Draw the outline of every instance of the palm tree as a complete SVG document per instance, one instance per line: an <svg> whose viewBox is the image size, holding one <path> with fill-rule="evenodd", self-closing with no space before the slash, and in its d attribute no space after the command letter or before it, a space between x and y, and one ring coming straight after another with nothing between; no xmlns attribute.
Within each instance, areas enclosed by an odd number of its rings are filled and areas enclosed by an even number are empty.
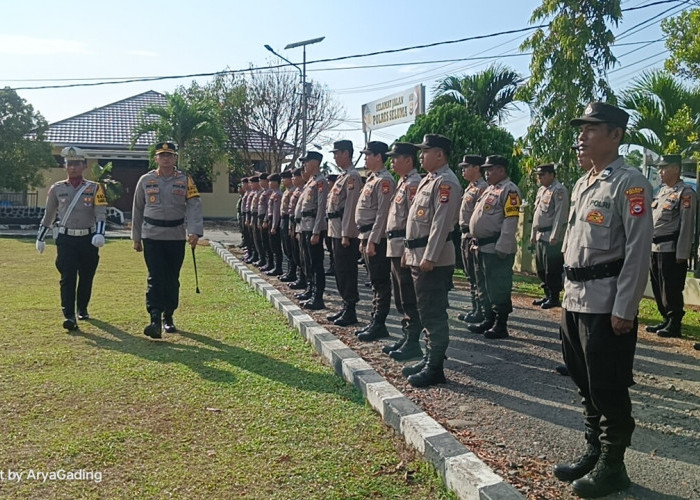
<svg viewBox="0 0 700 500"><path fill-rule="evenodd" d="M670 153L688 153L700 122L700 89L689 89L677 81L669 73L659 70L644 73L634 80L631 86L621 94L620 105L630 111L629 142L654 151L659 154Z"/></svg>
<svg viewBox="0 0 700 500"><path fill-rule="evenodd" d="M448 76L434 86L433 91L436 95L431 104L431 108L446 103L457 103L465 105L471 112L483 118L487 123L494 124L500 123L507 118L514 107L514 97L519 84L523 81L522 77L516 72L500 64L494 64L483 71L472 75L454 76Z"/></svg>
<svg viewBox="0 0 700 500"><path fill-rule="evenodd" d="M132 131L132 147L140 137L151 131L155 132L157 141L172 140L178 145L181 161L186 163L188 156L186 152L188 145L197 141L202 141L219 146L225 141L223 130L215 113L215 108L203 100L196 100L188 98L178 91L172 94L165 94L167 102L165 106L157 105L148 105L141 110L137 124Z"/></svg>

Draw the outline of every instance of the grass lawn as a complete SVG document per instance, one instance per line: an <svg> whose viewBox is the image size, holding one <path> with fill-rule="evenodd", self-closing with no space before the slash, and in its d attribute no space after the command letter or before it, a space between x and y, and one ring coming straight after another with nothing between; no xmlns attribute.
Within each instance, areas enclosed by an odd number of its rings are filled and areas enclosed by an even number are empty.
<svg viewBox="0 0 700 500"><path fill-rule="evenodd" d="M141 334L147 320L144 302L146 271L142 255L134 252L129 241L110 241L102 250L90 310L93 320L80 323L80 331L69 333L62 329L54 244L48 244L43 256L36 253L33 240L0 239L0 268L7 284L0 314L4 331L0 336L0 418L2 425L0 452L0 498L166 498L341 499L390 498L405 499L452 498L430 465L416 458L365 403L358 392L334 374L270 305L253 291L209 248L201 247L196 251L201 294L195 294L194 274L189 250L181 277L181 305L174 318L180 332L155 342ZM59 471L75 475L93 473L92 480L62 479ZM23 473L22 481L10 481L9 471ZM43 482L40 472L60 475Z"/></svg>

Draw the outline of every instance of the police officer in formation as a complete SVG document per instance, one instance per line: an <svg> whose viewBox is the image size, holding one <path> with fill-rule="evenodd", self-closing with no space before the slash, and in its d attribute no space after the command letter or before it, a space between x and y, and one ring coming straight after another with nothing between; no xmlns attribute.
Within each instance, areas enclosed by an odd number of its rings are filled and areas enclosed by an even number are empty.
<svg viewBox="0 0 700 500"><path fill-rule="evenodd" d="M173 314L179 304L179 276L185 254L186 241L194 249L203 233L203 218L200 196L192 177L176 169L177 151L175 144L171 142L162 142L155 145L155 162L158 168L145 174L139 179L134 193L131 237L135 251L143 252L148 272L146 299L146 307L150 317L150 324L145 327L144 334L152 338L162 338L161 329L169 333L177 332L173 319Z"/></svg>
<svg viewBox="0 0 700 500"><path fill-rule="evenodd" d="M304 257L306 261L308 273L308 290L299 296L303 308L314 310L325 309L323 297L325 289L325 277L323 241L327 230L326 207L328 192L328 185L325 177L320 171L320 163L322 159L322 153L311 151L300 159L308 179L299 200L301 220L300 224Z"/></svg>
<svg viewBox="0 0 700 500"><path fill-rule="evenodd" d="M478 200L470 220L469 231L472 237L469 248L475 253L477 260L476 275L478 292L483 311L484 318L481 323L469 325L468 329L472 332L482 334L487 339L498 339L508 337L507 320L513 309L511 297L514 260L517 249L517 227L522 198L519 188L509 179L507 171L508 163L506 158L498 155L487 156L483 165L489 185Z"/></svg>
<svg viewBox="0 0 700 500"><path fill-rule="evenodd" d="M681 155L664 155L657 165L662 182L662 186L652 204L653 228L651 271L651 283L658 309L664 319L660 324L646 327L646 331L654 333L662 337L681 337L681 324L684 313L683 291L685 284L688 262L695 235L695 224L697 200L694 190L680 179L681 171Z"/></svg>
<svg viewBox="0 0 700 500"><path fill-rule="evenodd" d="M261 190L256 200L257 206L257 215L256 228L259 234L262 254L259 261L255 264L261 271L265 272L273 267L273 260L272 251L270 245L269 228L266 222L268 206L268 202L272 192L269 186L268 174L264 172L259 175L259 182Z"/></svg>
<svg viewBox="0 0 700 500"><path fill-rule="evenodd" d="M468 184L463 194L459 217L460 230L462 235L461 242L461 250L464 269L470 288L472 311L466 314L459 314L458 319L467 322L478 323L484 320L481 304L478 295L476 280L476 255L470 251L470 243L472 236L469 230L469 223L478 199L488 186L482 175L481 166L485 160L483 156L471 154L466 154L459 165L462 169L462 176Z"/></svg>
<svg viewBox="0 0 700 500"><path fill-rule="evenodd" d="M360 341L370 341L389 336L385 323L390 309L391 297L391 268L387 253L387 244L386 233L389 208L395 189L395 181L384 165L387 159L388 144L378 141L370 141L362 151L365 156L365 165L369 175L357 202L355 215L360 241L360 250L367 268L373 293L373 303L372 318L369 324L355 332Z"/></svg>
<svg viewBox="0 0 700 500"><path fill-rule="evenodd" d="M427 134L419 145L421 165L428 173L419 185L408 215L403 263L410 267L415 289L419 314L426 336L427 351L422 361L415 365L404 367L403 373L408 376L408 382L415 387L422 387L445 382L443 365L449 340L448 313L448 292L453 286L452 279L455 263L455 249L452 232L458 218L461 194L461 184L448 165L448 160L451 149L451 141L446 137L436 134Z"/></svg>
<svg viewBox="0 0 700 500"><path fill-rule="evenodd" d="M256 251L254 241L254 237L249 224L250 219L251 201L253 194L252 181L251 183L252 176L243 178L241 182L244 187L245 191L242 202L242 218L240 223L243 236L243 243L245 248L245 252L243 258L244 262L251 262L255 260L254 258Z"/></svg>
<svg viewBox="0 0 700 500"><path fill-rule="evenodd" d="M76 309L77 304L77 319L86 320L90 318L88 310L94 276L99 262L99 250L105 243L106 208L107 204L105 194L100 184L84 179L83 174L87 164L83 151L76 147L67 147L62 150L67 176L66 180L57 182L48 189L45 212L40 224L35 246L40 255L45 249L45 238L58 213L56 237L57 256L55 264L60 274L60 291L62 311L64 317L63 326L67 331L77 330Z"/></svg>
<svg viewBox="0 0 700 500"><path fill-rule="evenodd" d="M282 196L280 208L280 214L281 218L280 225L280 232L282 248L287 261L287 272L281 275L279 278L281 282L294 282L296 279L296 272L297 265L294 259L293 244L290 234L291 220L290 202L296 188L293 184L291 169L287 169L280 174L284 189Z"/></svg>
<svg viewBox="0 0 700 500"><path fill-rule="evenodd" d="M258 209L258 198L262 192L259 175L253 175L249 180L251 192L249 196L248 209L248 218L246 224L253 240L253 251L245 262L255 265L259 264L264 255L259 230L257 223L258 217L257 207Z"/></svg>
<svg viewBox="0 0 700 500"><path fill-rule="evenodd" d="M594 166L575 184L563 247L566 278L562 320L563 354L568 370L582 397L587 451L572 463L561 463L554 468L554 475L561 480L572 481L574 492L581 497L599 497L628 487L630 483L624 463L624 453L630 442L635 423L631 415L631 404L628 387L633 384L632 368L637 336L637 311L647 282L652 241L651 185L637 169L626 165L618 150L626 129L628 114L615 106L593 101L582 116L571 121L571 125L579 128L578 145L582 157L587 157Z"/></svg>
<svg viewBox="0 0 700 500"><path fill-rule="evenodd" d="M396 309L401 314L402 336L397 342L384 346L382 350L392 358L401 361L424 356L418 341L423 328L420 318L414 286L410 268L401 264L402 257L405 249L404 244L408 214L416 194L421 178L416 169L416 157L418 149L413 143L397 142L387 154L390 158L392 169L399 179L398 184L390 205L387 220L387 255L391 265L391 279Z"/></svg>
<svg viewBox="0 0 700 500"><path fill-rule="evenodd" d="M335 277L335 260L334 255L332 249L332 239L327 232L324 241L325 249L329 255L329 267L325 274L327 276L331 276ZM326 177L328 183L328 187L329 193L332 193L334 185L338 177L338 174L328 174ZM330 194L327 198L330 199ZM327 219L328 222L328 216Z"/></svg>
<svg viewBox="0 0 700 500"><path fill-rule="evenodd" d="M568 191L556 178L555 168L553 164L543 164L536 167L536 173L540 186L536 196L531 234L531 244L535 245L537 274L542 282L542 287L545 293L543 298L534 300L532 305L538 305L543 309L548 309L560 306L560 294L563 288L563 262L562 247L569 206Z"/></svg>
<svg viewBox="0 0 700 500"><path fill-rule="evenodd" d="M288 285L291 290L304 290L307 286L307 273L306 264L303 254L301 235L301 205L299 201L305 183L304 172L303 168L299 167L293 171L293 184L295 189L291 195L289 204L290 222L290 227L289 232L292 244L293 257L296 264L297 274L297 279ZM295 295L296 299L299 296Z"/></svg>
<svg viewBox="0 0 700 500"><path fill-rule="evenodd" d="M267 231L270 251L270 260L267 269L266 275L271 276L279 276L283 274L282 263L283 259L283 255L280 226L281 222L281 210L282 192L280 188L280 184L281 178L280 174L274 173L268 176L269 187L271 192L268 201L264 227Z"/></svg>
<svg viewBox="0 0 700 500"><path fill-rule="evenodd" d="M330 191L327 202L328 235L331 239L332 252L334 256L335 266L335 277L338 291L343 302L341 310L328 316L328 320L339 326L349 326L357 323L356 305L359 300L358 283L359 236L355 215L356 206L362 187L362 178L352 162L353 150L353 143L348 140L335 141L332 151L336 165L342 170Z"/></svg>

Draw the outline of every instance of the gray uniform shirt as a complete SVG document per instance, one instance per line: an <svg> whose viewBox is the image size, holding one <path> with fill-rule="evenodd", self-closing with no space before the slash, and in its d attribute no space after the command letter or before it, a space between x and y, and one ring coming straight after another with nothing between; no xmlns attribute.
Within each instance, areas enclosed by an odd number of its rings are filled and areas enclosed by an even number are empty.
<svg viewBox="0 0 700 500"><path fill-rule="evenodd" d="M290 199L290 216L294 219L295 223L294 232L297 233L301 233L301 206L300 199L304 189L304 187L300 187L295 189Z"/></svg>
<svg viewBox="0 0 700 500"><path fill-rule="evenodd" d="M355 218L355 211L360 194L362 190L362 180L358 171L352 165L349 169L338 177L332 189L328 198L327 213L342 212L342 216L328 219L328 236L335 238L357 238L359 234Z"/></svg>
<svg viewBox="0 0 700 500"><path fill-rule="evenodd" d="M290 203L292 195L296 189L296 187L292 186L285 189L282 195L281 201L280 212L282 216L287 215L294 215L290 210Z"/></svg>
<svg viewBox="0 0 700 500"><path fill-rule="evenodd" d="M477 201L474 211L470 219L470 234L475 238L499 237L495 243L479 244L478 251L486 253L492 253L514 254L517 250L517 229L520 209L522 202L522 194L516 185L507 177L494 185L489 185Z"/></svg>
<svg viewBox="0 0 700 500"><path fill-rule="evenodd" d="M579 179L573 189L571 207L563 249L565 267L581 268L625 259L619 276L579 282L566 279L563 306L566 310L584 313L611 314L626 320L634 319L648 279L653 225L651 213L651 186L645 177L635 168L625 165L623 157L619 157L597 176L589 186L590 172Z"/></svg>
<svg viewBox="0 0 700 500"><path fill-rule="evenodd" d="M75 188L66 180L57 182L52 185L47 194L46 209L40 225L51 228L57 213L64 227L68 229L90 229L95 227L97 222L106 222L106 208L107 204L103 188L97 183L83 179L81 183ZM83 185L85 187L67 220L64 220L66 211Z"/></svg>
<svg viewBox="0 0 700 500"><path fill-rule="evenodd" d="M400 179L390 205L387 221L387 231L403 230L405 231L410 208L422 178L415 168ZM401 257L404 252L404 236L392 238L387 240L387 257Z"/></svg>
<svg viewBox="0 0 700 500"><path fill-rule="evenodd" d="M379 244L382 238L386 238L387 221L390 203L395 190L396 182L386 168L383 168L377 172L370 175L359 197L355 213L355 217L358 228L371 225L371 228L360 232L359 236L361 240L369 240L375 244Z"/></svg>
<svg viewBox="0 0 700 500"><path fill-rule="evenodd" d="M328 184L326 178L319 172L314 178L309 180L305 186L298 202L298 207L300 207L301 227L301 231L309 231L313 234L319 234L327 228L326 216L326 209L328 190Z"/></svg>
<svg viewBox="0 0 700 500"><path fill-rule="evenodd" d="M408 218L405 238L411 240L428 237L427 246L410 249L406 248L404 252L406 265L418 267L423 259L433 262L435 266L447 266L455 264L455 248L453 242L447 239L448 234L452 232L457 221L462 191L460 183L448 164L446 164L422 179L410 208Z"/></svg>
<svg viewBox="0 0 700 500"><path fill-rule="evenodd" d="M272 190L268 201L268 206L266 215L266 219L270 224L270 228L278 228L280 224L281 220L281 213L282 191L278 189L276 190Z"/></svg>
<svg viewBox="0 0 700 500"><path fill-rule="evenodd" d="M133 241L139 242L143 239L170 240L186 240L186 234L203 235L203 217L200 196L193 180L186 174L178 170L174 170L173 174L167 177L159 174L157 170L152 170L141 177L138 182L134 194L132 214L132 228L131 237ZM153 219L170 221L184 219L186 223L173 227L163 227L150 224L144 220L145 216Z"/></svg>
<svg viewBox="0 0 700 500"><path fill-rule="evenodd" d="M663 185L652 203L653 225L654 223L653 236L656 237L670 235L676 232L680 233L677 240L657 243L652 244L652 252L676 252L676 259L689 259L694 237L697 200L696 195L692 188L681 181L673 186Z"/></svg>
<svg viewBox="0 0 700 500"><path fill-rule="evenodd" d="M469 222L474 211L478 199L483 193L488 186L487 182L481 177L478 179L469 183L469 184L464 192L461 203L459 221L460 229L468 231L469 229ZM465 237L470 237L470 233L465 233Z"/></svg>
<svg viewBox="0 0 700 500"><path fill-rule="evenodd" d="M257 206L256 210L257 214L258 225L261 226L266 217L268 209L268 204L269 198L272 192L273 191L269 188L263 189L257 199Z"/></svg>
<svg viewBox="0 0 700 500"><path fill-rule="evenodd" d="M569 208L569 197L567 189L556 178L548 187L540 186L536 196L531 237L539 241L549 242L551 238L555 240L555 244L562 242L564 234L566 230L566 225ZM541 228L546 228L548 227L552 228L543 232Z"/></svg>

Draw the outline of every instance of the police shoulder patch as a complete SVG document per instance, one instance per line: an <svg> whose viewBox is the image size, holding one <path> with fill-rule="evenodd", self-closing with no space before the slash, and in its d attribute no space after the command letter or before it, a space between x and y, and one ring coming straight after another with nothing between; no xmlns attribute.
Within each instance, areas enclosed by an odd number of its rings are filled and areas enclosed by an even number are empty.
<svg viewBox="0 0 700 500"><path fill-rule="evenodd" d="M441 184L439 187L439 199L440 203L445 203L449 202L450 197L451 187L449 184Z"/></svg>

